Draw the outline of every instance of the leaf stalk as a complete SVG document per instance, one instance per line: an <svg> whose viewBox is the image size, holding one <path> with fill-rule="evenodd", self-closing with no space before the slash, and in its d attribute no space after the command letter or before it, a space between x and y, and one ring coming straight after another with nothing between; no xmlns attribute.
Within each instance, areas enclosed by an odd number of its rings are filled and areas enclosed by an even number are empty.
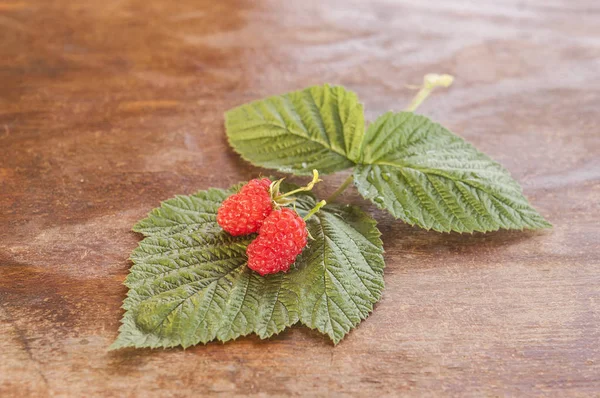
<svg viewBox="0 0 600 398"><path fill-rule="evenodd" d="M328 201L326 202L331 202L336 199L339 195L345 191L349 185L353 183L353 174L350 174L342 184L330 197L326 199Z"/></svg>
<svg viewBox="0 0 600 398"><path fill-rule="evenodd" d="M428 74L424 76L423 85L413 99L410 104L404 111L413 112L426 100L433 90L437 87L443 87L447 88L453 83L454 77L450 75L446 74L438 75L440 74Z"/></svg>
<svg viewBox="0 0 600 398"><path fill-rule="evenodd" d="M327 204L326 200L321 200L323 201L318 202L307 214L303 219L305 221L318 212L321 208Z"/></svg>

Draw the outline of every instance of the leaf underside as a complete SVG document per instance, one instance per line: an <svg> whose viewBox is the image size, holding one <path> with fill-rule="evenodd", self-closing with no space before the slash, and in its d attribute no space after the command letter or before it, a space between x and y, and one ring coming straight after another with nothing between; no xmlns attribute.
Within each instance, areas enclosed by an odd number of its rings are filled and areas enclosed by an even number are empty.
<svg viewBox="0 0 600 398"><path fill-rule="evenodd" d="M375 221L355 207L328 206L308 221L307 227L314 238L289 272L262 277L247 268L245 249L255 236L233 237L223 232L216 222L216 212L221 202L235 190L212 189L187 196L179 196L163 203L133 228L146 236L130 256L134 264L125 282L130 291L123 305L125 311L119 336L111 348L189 346L214 340L227 341L252 333L267 338L298 322L328 334L335 343L367 316L381 296L383 288L383 251ZM303 215L316 204L312 195L305 194L298 197L297 210Z"/></svg>
<svg viewBox="0 0 600 398"><path fill-rule="evenodd" d="M323 85L268 98L243 105L226 112L225 117L226 132L232 147L244 158L255 165L301 175L310 175L313 169L317 169L324 174L346 169L353 166L360 155L360 147L364 133L364 120L363 107L358 101L356 94L339 86Z"/></svg>
<svg viewBox="0 0 600 398"><path fill-rule="evenodd" d="M355 184L361 194L396 217L412 225L443 232L484 232L502 229L537 229L551 226L526 200L519 185L502 166L447 129L423 116L403 112L384 114L367 128L363 145L364 151L354 173Z"/></svg>

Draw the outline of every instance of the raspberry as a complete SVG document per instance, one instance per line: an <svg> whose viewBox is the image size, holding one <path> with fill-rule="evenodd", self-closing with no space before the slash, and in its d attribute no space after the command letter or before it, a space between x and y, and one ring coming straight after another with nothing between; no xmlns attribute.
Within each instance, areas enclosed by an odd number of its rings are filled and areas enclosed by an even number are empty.
<svg viewBox="0 0 600 398"><path fill-rule="evenodd" d="M247 184L243 186L239 193L232 195L223 202L217 213L217 222L225 231L234 236L246 235L257 232L265 219L272 211L272 203L269 188L271 182L268 178L250 180Z"/></svg>
<svg viewBox="0 0 600 398"><path fill-rule="evenodd" d="M265 220L259 231L259 236L247 247L248 263L248 267L263 276L267 274L271 274L283 271L288 271L290 267L306 245L308 234L305 221L294 211L287 208L273 211Z"/></svg>

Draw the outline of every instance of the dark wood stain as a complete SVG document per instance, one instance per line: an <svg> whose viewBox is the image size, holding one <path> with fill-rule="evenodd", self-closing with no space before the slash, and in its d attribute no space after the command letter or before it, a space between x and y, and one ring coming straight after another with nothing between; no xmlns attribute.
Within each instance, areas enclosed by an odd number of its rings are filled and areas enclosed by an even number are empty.
<svg viewBox="0 0 600 398"><path fill-rule="evenodd" d="M597 396L600 392L600 96L600 9L594 0L433 2L372 0L289 2L269 0L183 1L104 0L87 2L24 0L0 2L0 396L243 396ZM336 347L318 333L298 326L264 342L252 335L227 344L215 343L188 349L106 351L116 336L126 290L122 283L131 265L127 258L140 239L129 228L162 200L213 186L222 187L269 171L249 166L228 148L223 129L223 111L250 100L324 82L342 84L359 93L369 120L390 109L401 110L415 93L405 86L418 83L427 72L445 72L457 76L453 88L435 93L421 109L503 163L523 185L525 194L555 226L551 231L462 235L427 232L397 222L350 191L341 198L371 211L379 221L386 250L386 291L373 314ZM332 192L348 174L327 176L316 192L323 197Z"/></svg>

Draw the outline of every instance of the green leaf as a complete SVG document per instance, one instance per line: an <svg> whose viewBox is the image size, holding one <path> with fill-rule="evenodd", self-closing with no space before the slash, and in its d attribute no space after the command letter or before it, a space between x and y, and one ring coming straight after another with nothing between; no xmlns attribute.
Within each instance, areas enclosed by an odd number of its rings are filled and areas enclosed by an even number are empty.
<svg viewBox="0 0 600 398"><path fill-rule="evenodd" d="M291 287L299 296L300 321L307 326L327 334L336 344L354 327L369 315L375 302L380 300L384 286L383 273L384 265L382 244L375 220L356 207L329 204L307 221L307 226L314 239L309 242L309 246L296 261L296 270L289 274ZM308 201L298 207L311 208L316 203Z"/></svg>
<svg viewBox="0 0 600 398"><path fill-rule="evenodd" d="M537 229L551 226L526 200L519 185L502 166L447 129L423 116L404 112L384 114L369 126L364 139L362 156L354 172L355 184L361 194L396 217L410 224L437 231L482 232L504 229Z"/></svg>
<svg viewBox="0 0 600 398"><path fill-rule="evenodd" d="M230 110L225 115L226 121L225 125L230 144L243 158L255 165L301 175L309 175L314 168L325 174L352 167L360 155L360 148L364 133L364 117L362 104L359 103L356 94L339 86L324 85L311 87L306 89L249 103Z"/></svg>
<svg viewBox="0 0 600 398"><path fill-rule="evenodd" d="M214 340L227 341L253 332L266 339L299 321L330 335L336 343L371 311L373 303L380 298L383 287L383 263L381 243L375 222L356 208L330 206L308 221L308 229L314 237L289 273L263 277L247 268L245 249L255 236L233 237L222 231L216 222L216 212L221 202L234 191L235 187L227 191L215 189L167 200L133 228L147 235L130 256L134 264L125 282L130 291L123 305L125 311L119 336L110 348L189 346ZM304 215L316 202L310 194L298 195L298 211Z"/></svg>
<svg viewBox="0 0 600 398"><path fill-rule="evenodd" d="M179 345L186 347L216 339L225 341L255 332L264 338L272 335L297 322L297 295L282 286L282 275L274 275L263 278L246 267L245 249L251 238L234 238L223 232L215 233L190 233L154 236L145 238L131 256L134 265L125 283L130 290L123 306L126 311L119 337L111 348L132 347L170 347Z"/></svg>
<svg viewBox="0 0 600 398"><path fill-rule="evenodd" d="M133 231L141 233L146 236L165 235L170 235L185 232L192 232L200 229L209 233L217 234L222 230L216 221L216 215L217 211L224 199L237 191L242 184L238 184L227 190L216 189L212 188L206 191L200 191L195 194L187 196L177 196L162 203L160 207L151 211L147 218L141 220L133 227Z"/></svg>

